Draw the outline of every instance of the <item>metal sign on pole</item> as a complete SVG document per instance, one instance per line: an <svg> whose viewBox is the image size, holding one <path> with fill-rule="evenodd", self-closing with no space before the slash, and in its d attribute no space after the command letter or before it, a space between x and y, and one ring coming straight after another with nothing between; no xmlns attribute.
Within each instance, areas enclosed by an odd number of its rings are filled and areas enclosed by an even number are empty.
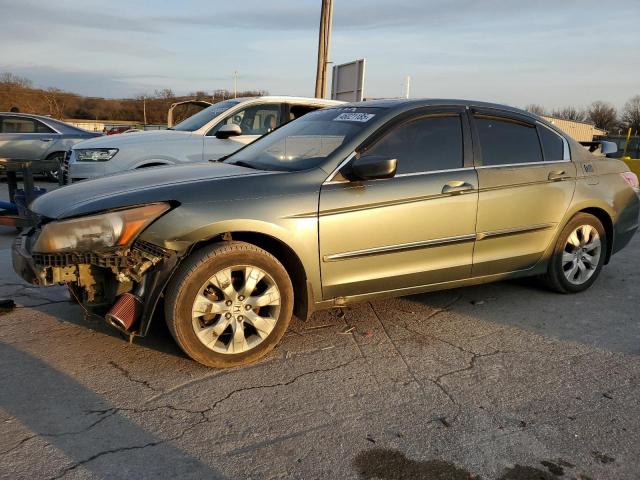
<svg viewBox="0 0 640 480"><path fill-rule="evenodd" d="M364 97L365 61L365 59L360 59L347 63L333 66L333 73L331 99L351 102L362 101Z"/></svg>

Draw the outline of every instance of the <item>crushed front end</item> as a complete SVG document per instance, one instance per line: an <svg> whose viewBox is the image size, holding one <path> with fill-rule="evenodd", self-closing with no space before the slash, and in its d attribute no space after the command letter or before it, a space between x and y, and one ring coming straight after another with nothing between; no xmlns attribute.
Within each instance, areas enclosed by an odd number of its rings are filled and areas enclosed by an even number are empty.
<svg viewBox="0 0 640 480"><path fill-rule="evenodd" d="M139 207L58 222L44 222L20 235L14 241L12 252L14 270L27 282L41 286L68 284L71 296L88 311L105 318L111 325L128 334L146 335L151 317L162 292L177 262L177 253L137 238L140 232L170 208L162 203L160 208Z"/></svg>

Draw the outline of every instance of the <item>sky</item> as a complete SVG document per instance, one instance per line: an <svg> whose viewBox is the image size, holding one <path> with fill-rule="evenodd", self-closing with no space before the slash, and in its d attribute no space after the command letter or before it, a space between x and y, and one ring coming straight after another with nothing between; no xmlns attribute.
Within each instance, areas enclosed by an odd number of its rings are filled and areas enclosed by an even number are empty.
<svg viewBox="0 0 640 480"><path fill-rule="evenodd" d="M596 100L608 101L620 108L629 98L640 93L640 0L445 0L335 0L330 60L337 64L360 58L366 58L365 97L395 97L403 95L406 75L412 78L411 97L478 99L519 106L535 103L550 109L567 105L585 106ZM177 1L155 0L55 0L0 0L0 71L28 77L38 86L55 87L89 96L130 97L169 87L177 94L233 87L233 72L238 71L238 90L263 89L272 94L312 96L314 91L318 29L321 0L185 0Z"/></svg>

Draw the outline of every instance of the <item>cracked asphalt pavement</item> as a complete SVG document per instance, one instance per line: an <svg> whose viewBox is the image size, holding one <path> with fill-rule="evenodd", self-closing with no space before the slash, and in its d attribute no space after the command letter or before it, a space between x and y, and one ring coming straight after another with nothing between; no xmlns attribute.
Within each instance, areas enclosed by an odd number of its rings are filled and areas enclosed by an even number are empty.
<svg viewBox="0 0 640 480"><path fill-rule="evenodd" d="M282 343L267 358L249 367L227 370L211 370L186 358L175 345L161 318L154 322L150 336L130 344L98 319L84 317L81 307L71 303L64 287L36 288L22 283L11 270L9 246L14 232L5 228L0 231L0 298L14 298L18 308L0 314L0 479L160 478L449 479L636 479L640 477L640 289L640 235L606 267L593 288L583 294L563 296L542 289L532 281L514 281L368 303L314 315L308 323L294 320Z"/></svg>

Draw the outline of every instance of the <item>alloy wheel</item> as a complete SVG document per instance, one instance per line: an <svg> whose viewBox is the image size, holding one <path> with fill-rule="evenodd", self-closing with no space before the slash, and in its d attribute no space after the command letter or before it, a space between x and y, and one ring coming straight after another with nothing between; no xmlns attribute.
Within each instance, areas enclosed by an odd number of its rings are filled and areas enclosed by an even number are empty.
<svg viewBox="0 0 640 480"><path fill-rule="evenodd" d="M192 325L195 333L204 346L218 353L231 354L243 353L257 346L273 331L280 313L281 298L278 286L270 275L259 267L248 265L238 265L222 269L209 278L199 290L192 307Z"/></svg>
<svg viewBox="0 0 640 480"><path fill-rule="evenodd" d="M602 251L602 243L596 227L586 224L578 227L568 236L562 256L562 269L566 279L573 285L581 285L590 279L593 274L597 271Z"/></svg>

